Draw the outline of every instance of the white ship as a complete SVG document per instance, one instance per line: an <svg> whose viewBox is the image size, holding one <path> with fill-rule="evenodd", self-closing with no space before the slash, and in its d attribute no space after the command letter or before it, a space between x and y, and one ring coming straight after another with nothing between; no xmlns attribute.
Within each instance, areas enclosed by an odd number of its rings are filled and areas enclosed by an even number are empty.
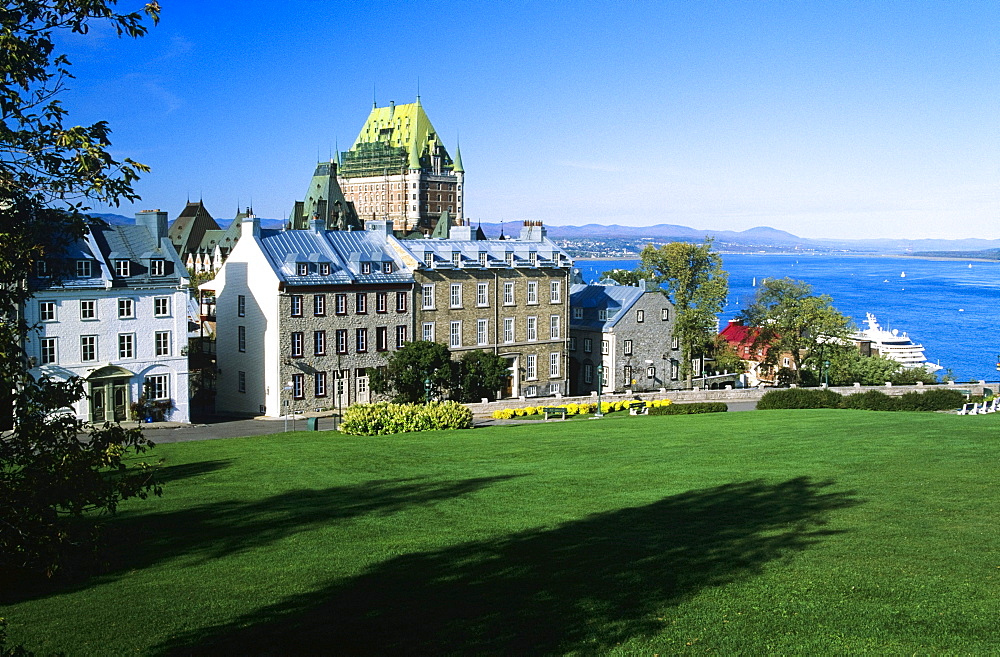
<svg viewBox="0 0 1000 657"><path fill-rule="evenodd" d="M935 372L942 369L940 365L927 361L923 346L912 341L905 332L901 333L897 329L887 330L882 328L872 313L866 313L867 328L855 334L852 339L871 343L872 350L883 356L896 360L907 368L923 367L930 372Z"/></svg>

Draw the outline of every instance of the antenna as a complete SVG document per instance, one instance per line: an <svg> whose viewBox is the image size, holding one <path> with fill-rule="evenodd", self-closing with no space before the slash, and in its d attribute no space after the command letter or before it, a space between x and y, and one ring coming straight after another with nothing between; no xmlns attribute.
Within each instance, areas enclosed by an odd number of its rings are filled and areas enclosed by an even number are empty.
<svg viewBox="0 0 1000 657"><path fill-rule="evenodd" d="M420 81L419 74L416 79L416 95L417 101L419 104L420 98Z"/></svg>
<svg viewBox="0 0 1000 657"><path fill-rule="evenodd" d="M373 82L373 109L377 107L376 94L376 85L374 81Z"/></svg>

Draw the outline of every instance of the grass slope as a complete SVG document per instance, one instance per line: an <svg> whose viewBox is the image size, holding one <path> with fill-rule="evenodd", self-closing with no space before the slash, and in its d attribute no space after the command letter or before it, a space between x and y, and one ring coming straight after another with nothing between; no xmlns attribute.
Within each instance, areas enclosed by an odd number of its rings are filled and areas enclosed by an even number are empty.
<svg viewBox="0 0 1000 657"><path fill-rule="evenodd" d="M82 583L14 594L0 612L11 619L11 638L41 652L80 654L478 654L875 653L988 653L995 650L1000 565L997 478L1000 418L842 411L776 411L703 416L627 417L370 438L308 433L158 446L168 482L164 498L129 505L112 524L115 543L108 573Z"/></svg>

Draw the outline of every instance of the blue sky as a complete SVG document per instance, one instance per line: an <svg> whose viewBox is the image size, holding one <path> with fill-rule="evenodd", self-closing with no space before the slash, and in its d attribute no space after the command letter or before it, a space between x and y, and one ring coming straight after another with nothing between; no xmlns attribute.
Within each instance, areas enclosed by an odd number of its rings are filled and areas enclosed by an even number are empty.
<svg viewBox="0 0 1000 657"><path fill-rule="evenodd" d="M422 104L450 150L460 138L467 178L466 215L486 222L540 219L550 224L681 224L698 228L739 230L765 225L808 237L1000 237L1000 4L993 2L570 2L223 2L162 0L162 20L143 40L117 39L105 29L60 38L77 75L64 99L76 122L110 121L115 154L141 161L154 169L137 184L142 202L116 210L124 214L157 206L176 217L187 199L202 199L215 217L228 218L252 200L257 216L282 219L302 197L317 159L350 147L373 104L413 102L419 84Z"/></svg>

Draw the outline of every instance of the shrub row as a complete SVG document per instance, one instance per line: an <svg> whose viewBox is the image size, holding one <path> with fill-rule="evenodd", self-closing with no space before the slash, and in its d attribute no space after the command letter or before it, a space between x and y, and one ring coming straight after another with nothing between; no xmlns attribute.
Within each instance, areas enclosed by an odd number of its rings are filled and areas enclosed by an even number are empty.
<svg viewBox="0 0 1000 657"><path fill-rule="evenodd" d="M545 408L565 408L568 415L586 414L595 413L597 409L597 402L583 402L585 403L553 404L516 408L500 409L492 412L493 419L510 419L516 417L543 415ZM601 402L601 411L605 414L629 409L629 405L635 400L619 400L612 402ZM654 400L646 402L650 408L661 408L670 406L672 402L668 399Z"/></svg>
<svg viewBox="0 0 1000 657"><path fill-rule="evenodd" d="M898 396L890 396L878 390L844 396L830 390L818 389L794 389L771 390L763 396L756 406L760 410L822 408L838 408L881 411L936 411L953 409L961 406L965 400L964 395L957 390L941 389L932 389L922 393L914 391Z"/></svg>
<svg viewBox="0 0 1000 657"><path fill-rule="evenodd" d="M462 429L473 428L472 413L466 406L454 401L446 401L427 404L398 404L386 402L371 404L356 404L345 410L340 429L343 433L355 435L382 435L420 431L448 429Z"/></svg>
<svg viewBox="0 0 1000 657"><path fill-rule="evenodd" d="M728 412L728 408L727 404L723 402L701 402L697 403L691 403L675 404L659 407L654 407L650 409L650 415L677 415Z"/></svg>

